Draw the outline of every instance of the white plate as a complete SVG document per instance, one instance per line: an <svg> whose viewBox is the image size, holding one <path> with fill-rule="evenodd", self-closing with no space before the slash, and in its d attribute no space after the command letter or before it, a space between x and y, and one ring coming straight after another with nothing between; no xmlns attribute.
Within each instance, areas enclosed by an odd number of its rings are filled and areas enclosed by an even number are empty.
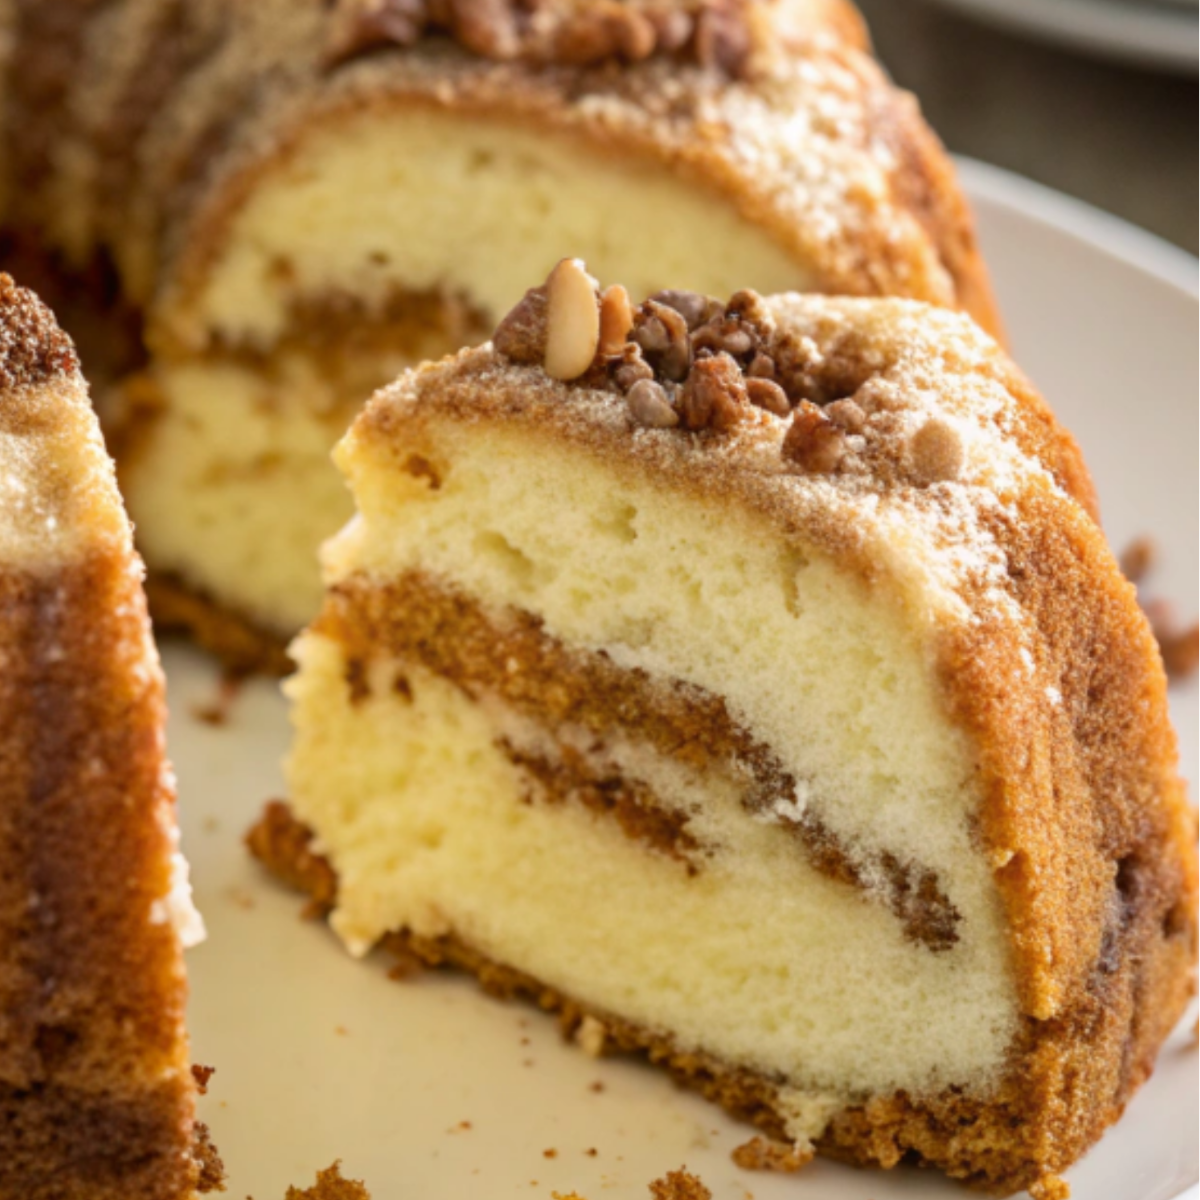
<svg viewBox="0 0 1200 1200"><path fill-rule="evenodd" d="M1175 0L1166 4L1156 0L938 0L945 4L999 25L1026 32L1060 44L1106 57L1192 74L1197 72L1198 46L1198 12L1195 0Z"/></svg>
<svg viewBox="0 0 1200 1200"><path fill-rule="evenodd" d="M438 972L402 984L388 980L384 960L350 961L324 927L299 919L299 900L266 880L241 848L240 837L267 798L282 793L277 763L287 740L284 708L274 686L264 680L246 686L225 728L204 726L190 712L216 695L218 675L209 660L173 645L166 654L172 705L171 746L179 778L185 845L211 938L189 956L193 990L190 1012L195 1058L219 1068L201 1108L231 1171L231 1196L279 1200L289 1183L310 1183L316 1170L341 1157L348 1174L367 1180L376 1200L546 1199L553 1190L644 1199L648 1181L685 1162L708 1182L718 1200L885 1200L963 1197L962 1190L927 1172L864 1172L820 1161L796 1177L746 1174L733 1166L728 1153L750 1132L638 1062L592 1059L560 1041L554 1021L527 1006L489 1001L466 979ZM1098 478L1110 530L1118 544L1140 531L1153 530L1166 551L1161 584L1191 616L1197 610L1197 311L1195 262L1136 231L1000 173L969 164L964 167L1017 354L1082 439ZM1188 1048L1190 1020L1164 1050L1154 1078L1134 1100L1121 1124L1070 1174L1076 1200L1169 1200L1197 1179L1197 1054ZM1197 697L1195 683L1175 694L1188 776L1197 779Z"/></svg>

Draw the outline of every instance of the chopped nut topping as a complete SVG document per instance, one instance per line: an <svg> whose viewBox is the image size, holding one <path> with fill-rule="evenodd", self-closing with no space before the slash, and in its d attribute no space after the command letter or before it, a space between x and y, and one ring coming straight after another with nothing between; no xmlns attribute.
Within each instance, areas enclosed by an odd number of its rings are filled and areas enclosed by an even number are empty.
<svg viewBox="0 0 1200 1200"><path fill-rule="evenodd" d="M953 425L940 417L931 417L913 436L908 446L913 474L922 483L927 485L953 481L960 477L965 464L965 452L961 437Z"/></svg>
<svg viewBox="0 0 1200 1200"><path fill-rule="evenodd" d="M627 399L631 415L640 424L649 428L667 428L679 424L679 416L673 408L664 388L652 379L640 379L629 390Z"/></svg>
<svg viewBox="0 0 1200 1200"><path fill-rule="evenodd" d="M620 285L614 285L606 289L601 298L600 319L600 335L599 350L602 355L609 357L622 354L633 324L633 310L626 289Z"/></svg>
<svg viewBox="0 0 1200 1200"><path fill-rule="evenodd" d="M554 268L546 284L548 294L546 331L545 370L550 377L564 381L574 380L587 372L596 356L600 337L600 318L596 283L578 259L564 259Z"/></svg>
<svg viewBox="0 0 1200 1200"><path fill-rule="evenodd" d="M723 313L723 308L718 301L701 293L677 290L664 290L655 294L650 299L675 310L685 319L689 332L693 331L705 322Z"/></svg>
<svg viewBox="0 0 1200 1200"><path fill-rule="evenodd" d="M735 358L747 355L757 349L757 339L751 329L736 319L728 317L710 321L693 332L692 337L693 352L698 353L704 350L726 353Z"/></svg>
<svg viewBox="0 0 1200 1200"><path fill-rule="evenodd" d="M636 314L632 336L651 366L668 381L679 382L686 378L691 364L692 351L685 319L673 308L653 300L646 300Z"/></svg>
<svg viewBox="0 0 1200 1200"><path fill-rule="evenodd" d="M816 1153L810 1148L804 1149L789 1143L773 1140L758 1135L733 1150L731 1156L734 1163L744 1170L773 1171L784 1173L795 1173L814 1159Z"/></svg>
<svg viewBox="0 0 1200 1200"><path fill-rule="evenodd" d="M635 342L627 342L622 349L621 361L614 367L612 376L614 383L623 391L629 391L636 382L643 379L653 379L654 371L642 356L641 348Z"/></svg>
<svg viewBox="0 0 1200 1200"><path fill-rule="evenodd" d="M774 380L776 371L774 359L769 355L760 351L755 355L747 368L747 377L759 378Z"/></svg>
<svg viewBox="0 0 1200 1200"><path fill-rule="evenodd" d="M845 456L846 448L844 431L827 418L819 407L808 401L802 401L794 412L792 422L782 444L782 454L785 460L812 474L831 474L837 470Z"/></svg>
<svg viewBox="0 0 1200 1200"><path fill-rule="evenodd" d="M445 0L450 16L449 26L455 37L467 50L484 57L502 60L515 58L521 49L515 7L510 0Z"/></svg>
<svg viewBox="0 0 1200 1200"><path fill-rule="evenodd" d="M736 78L746 78L755 64L777 39L755 3L744 0L696 0L691 4L632 2L578 4L573 0L327 0L331 13L324 60L330 69L388 46L407 47L430 35L448 35L470 52L486 58L505 60L519 58L533 63L585 66L611 61L637 63L657 55L678 57Z"/></svg>
<svg viewBox="0 0 1200 1200"><path fill-rule="evenodd" d="M722 353L695 362L680 392L678 406L684 427L693 431L709 429L719 432L726 432L744 418L749 404L745 380L739 366L729 355Z"/></svg>
<svg viewBox="0 0 1200 1200"><path fill-rule="evenodd" d="M787 416L791 410L791 406L783 389L776 382L765 378L751 377L746 380L747 393L751 404L781 417Z"/></svg>
<svg viewBox="0 0 1200 1200"><path fill-rule="evenodd" d="M527 290L524 297L501 321L493 337L493 345L496 350L514 362L524 365L540 365L545 360L548 312L548 287L543 286Z"/></svg>
<svg viewBox="0 0 1200 1200"><path fill-rule="evenodd" d="M824 410L827 417L836 424L848 432L858 434L866 427L866 415L860 406L852 400L844 399L831 402Z"/></svg>
<svg viewBox="0 0 1200 1200"><path fill-rule="evenodd" d="M422 36L428 17L426 0L344 0L334 15L324 59L328 69L383 47L412 45Z"/></svg>
<svg viewBox="0 0 1200 1200"><path fill-rule="evenodd" d="M749 289L742 289L733 295L726 306L726 311L729 316L735 317L752 326L761 338L765 338L775 331L775 323L762 296L756 291Z"/></svg>

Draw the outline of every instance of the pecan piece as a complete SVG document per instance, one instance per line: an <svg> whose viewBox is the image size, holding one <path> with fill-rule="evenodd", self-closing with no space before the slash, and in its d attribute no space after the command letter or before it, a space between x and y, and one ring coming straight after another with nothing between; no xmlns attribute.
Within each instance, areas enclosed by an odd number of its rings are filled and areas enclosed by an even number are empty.
<svg viewBox="0 0 1200 1200"><path fill-rule="evenodd" d="M841 399L833 402L826 406L824 410L826 416L836 424L851 433L860 433L866 426L866 415L860 406L851 399Z"/></svg>
<svg viewBox="0 0 1200 1200"><path fill-rule="evenodd" d="M377 49L393 46L411 46L422 36L428 20L426 0L344 0L332 15L329 40L323 58L324 66L329 70Z"/></svg>
<svg viewBox="0 0 1200 1200"><path fill-rule="evenodd" d="M628 393L627 400L631 414L637 423L648 428L666 428L676 426L680 418L672 406L662 385L650 379L641 379L633 384Z"/></svg>
<svg viewBox="0 0 1200 1200"><path fill-rule="evenodd" d="M772 380L756 377L751 377L746 380L746 388L750 404L781 417L787 416L791 410L791 406L784 390Z"/></svg>
<svg viewBox="0 0 1200 1200"><path fill-rule="evenodd" d="M521 48L514 7L508 0L446 0L453 34L465 49L486 58L502 60L516 57Z"/></svg>
<svg viewBox="0 0 1200 1200"><path fill-rule="evenodd" d="M644 356L661 376L672 382L678 382L686 378L691 362L691 349L686 321L675 309L653 300L647 300L640 307L635 319L632 338L641 348Z"/></svg>
<svg viewBox="0 0 1200 1200"><path fill-rule="evenodd" d="M724 352L737 359L757 351L757 339L750 327L735 319L721 318L712 320L696 329L691 336L693 353L707 350L713 353Z"/></svg>
<svg viewBox="0 0 1200 1200"><path fill-rule="evenodd" d="M649 299L673 309L683 317L690 332L717 316L723 315L723 306L716 300L701 293L672 289L659 291Z"/></svg>
<svg viewBox="0 0 1200 1200"><path fill-rule="evenodd" d="M785 460L812 474L831 474L837 471L846 453L845 432L827 418L819 407L808 401L802 401L795 410L792 421L782 445L782 454Z"/></svg>
<svg viewBox="0 0 1200 1200"><path fill-rule="evenodd" d="M745 416L749 406L746 385L741 370L732 358L723 353L695 361L679 394L678 407L684 428L695 431L709 429L723 433L734 427Z"/></svg>
<svg viewBox="0 0 1200 1200"><path fill-rule="evenodd" d="M617 387L627 393L637 381L645 379L653 379L654 371L642 356L641 347L634 342L626 342L621 351L621 357L613 369L612 377Z"/></svg>
<svg viewBox="0 0 1200 1200"><path fill-rule="evenodd" d="M546 348L548 309L548 287L543 285L526 291L522 299L500 322L493 337L493 345L496 351L516 363L526 365L542 364L545 358Z"/></svg>

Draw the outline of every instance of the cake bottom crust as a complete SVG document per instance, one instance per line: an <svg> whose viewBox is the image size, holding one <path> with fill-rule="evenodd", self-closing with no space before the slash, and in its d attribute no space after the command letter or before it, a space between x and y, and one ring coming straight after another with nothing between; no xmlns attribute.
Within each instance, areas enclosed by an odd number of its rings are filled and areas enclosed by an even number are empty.
<svg viewBox="0 0 1200 1200"><path fill-rule="evenodd" d="M151 570L144 586L156 635L167 633L183 633L204 649L212 653L235 675L258 674L285 676L295 668L287 653L287 639L281 635L265 630L188 583L175 573Z"/></svg>
<svg viewBox="0 0 1200 1200"><path fill-rule="evenodd" d="M1003 1195L1028 1187L1037 1196L1053 1197L1059 1182L1053 1172L1037 1161L1028 1134L1033 1114L1025 1111L1015 1070L997 1090L981 1100L954 1089L914 1098L900 1092L844 1105L813 1144L820 1154L855 1165L891 1168L903 1162L938 1169L977 1188ZM610 1051L640 1054L736 1117L753 1124L775 1139L787 1140L786 1082L677 1047L668 1033L644 1028L562 993L518 969L490 959L452 933L438 938L421 937L403 928L386 934L380 944L404 963L462 968L475 976L485 991L499 999L526 998L557 1017L563 1032L594 1054ZM309 915L322 917L330 912L337 895L337 877L329 862L311 849L312 834L281 801L272 802L246 838L250 850L275 877L310 897Z"/></svg>

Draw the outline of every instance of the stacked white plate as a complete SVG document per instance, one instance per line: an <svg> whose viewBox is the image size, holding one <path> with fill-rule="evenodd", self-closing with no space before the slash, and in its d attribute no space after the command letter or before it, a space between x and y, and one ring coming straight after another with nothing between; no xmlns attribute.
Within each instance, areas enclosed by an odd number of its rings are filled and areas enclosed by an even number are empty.
<svg viewBox="0 0 1200 1200"><path fill-rule="evenodd" d="M1196 74L1200 7L1196 0L940 0L944 5L972 13L995 23L1041 36L1048 40L1104 56L1178 72Z"/></svg>

